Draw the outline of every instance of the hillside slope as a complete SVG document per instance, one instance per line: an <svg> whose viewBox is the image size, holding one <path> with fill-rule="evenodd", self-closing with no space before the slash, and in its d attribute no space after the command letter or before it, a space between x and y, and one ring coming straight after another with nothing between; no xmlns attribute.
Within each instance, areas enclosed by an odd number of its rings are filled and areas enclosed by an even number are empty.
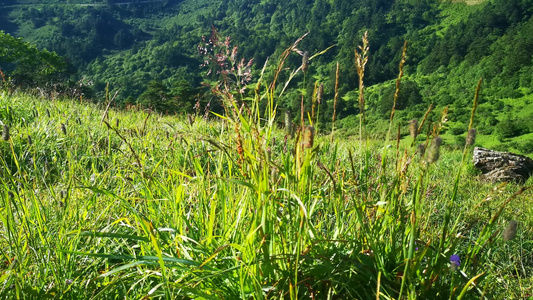
<svg viewBox="0 0 533 300"><path fill-rule="evenodd" d="M173 104L163 105L165 111L189 108L200 98L204 106L209 98L209 91L202 88L207 70L200 67L204 58L198 54L197 47L203 36L209 36L213 24L224 35L231 36L232 44L238 46L238 57L254 58L254 75L256 79L266 59L277 61L283 51L302 35L310 32L300 45L301 50L313 54L335 45L331 50L313 60L307 77L299 76L279 104L280 108L299 111L299 94L305 90L307 106L311 107L311 97L315 84L324 84L324 101L321 108L321 118L331 118L335 83L335 64L340 63L338 117L345 118L345 127L351 127L350 117L358 113L357 78L353 63L353 52L365 31L369 31L370 51L365 76L371 127L377 132L383 131L382 120L386 120L391 109L401 50L404 40L408 41L404 81L398 102L399 119L405 121L418 117L431 104L435 104L438 112L445 106L450 106L451 128L455 134L464 134L464 125L469 113L465 108L480 77L484 79L480 132L500 139L495 143L518 150L528 148L522 144L511 145L509 139L532 132L532 127L518 112L529 111L533 80L532 48L533 44L533 4L531 0L489 0L477 5L426 0L377 1L319 0L305 2L293 0L265 0L260 2L247 0L186 1L164 1L82 7L78 5L53 5L54 1L44 1L47 5L11 7L9 23L18 25L12 32L43 47L65 55L78 73L92 80L97 95L101 98L107 82L119 92L118 103L143 103L157 108L161 99L172 99ZM301 63L301 56L295 53L288 57L287 66L295 67ZM265 77L273 77L272 63L266 68ZM290 74L282 72L280 79L285 80ZM513 103L526 103L519 107ZM522 99L513 102L505 99Z"/></svg>

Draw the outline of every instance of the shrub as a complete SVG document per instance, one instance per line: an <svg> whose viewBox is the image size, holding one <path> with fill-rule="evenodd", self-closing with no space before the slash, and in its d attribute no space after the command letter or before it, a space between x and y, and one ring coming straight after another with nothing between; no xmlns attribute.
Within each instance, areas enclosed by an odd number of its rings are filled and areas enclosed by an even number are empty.
<svg viewBox="0 0 533 300"><path fill-rule="evenodd" d="M527 140L517 144L516 147L518 150L524 154L529 154L533 153L533 140Z"/></svg>
<svg viewBox="0 0 533 300"><path fill-rule="evenodd" d="M513 99L520 98L524 96L520 91L511 87L505 87L501 89L500 89L498 93L497 94L498 97L503 98L509 98Z"/></svg>
<svg viewBox="0 0 533 300"><path fill-rule="evenodd" d="M454 145L453 143L452 148L457 149L463 149L461 148L465 146L466 140L465 136L461 135L458 135L454 137Z"/></svg>
<svg viewBox="0 0 533 300"><path fill-rule="evenodd" d="M422 97L420 93L420 88L415 81L406 80L402 83L401 87L396 104L396 110L402 110L414 106L423 102ZM386 115L391 115L386 113L391 110L394 102L394 97L396 90L394 86L390 86L381 99L380 106L380 112Z"/></svg>
<svg viewBox="0 0 533 300"><path fill-rule="evenodd" d="M454 126L456 127L451 127L449 130L449 132L453 135L458 136L464 133L465 132L465 128L462 126Z"/></svg>
<svg viewBox="0 0 533 300"><path fill-rule="evenodd" d="M524 126L525 124L518 121L519 120L513 119L509 119L509 118L499 122L496 126L496 133L499 139L502 140L522 135L522 134L527 133L527 128Z"/></svg>

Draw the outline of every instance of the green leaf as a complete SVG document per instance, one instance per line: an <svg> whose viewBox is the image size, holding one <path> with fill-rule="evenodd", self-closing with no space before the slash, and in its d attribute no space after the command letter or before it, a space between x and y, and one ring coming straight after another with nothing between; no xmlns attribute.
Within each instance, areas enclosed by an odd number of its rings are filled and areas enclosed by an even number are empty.
<svg viewBox="0 0 533 300"><path fill-rule="evenodd" d="M116 238L120 238L132 240L137 240L147 242L148 242L150 238L136 235L123 234L117 233L103 232L83 231L81 232L71 232L66 235L69 236L73 236L78 235L82 236L95 237Z"/></svg>

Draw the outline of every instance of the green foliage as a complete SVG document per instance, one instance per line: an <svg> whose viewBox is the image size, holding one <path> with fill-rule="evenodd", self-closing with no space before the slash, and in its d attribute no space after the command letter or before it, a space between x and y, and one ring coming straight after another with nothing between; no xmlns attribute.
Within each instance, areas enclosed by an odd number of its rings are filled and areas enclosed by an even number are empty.
<svg viewBox="0 0 533 300"><path fill-rule="evenodd" d="M39 50L33 45L19 38L15 38L10 35L0 31L0 69L9 76L13 77L16 84L20 85L24 84L28 86L46 83L49 77L62 71L66 66L64 60L55 53L44 50Z"/></svg>
<svg viewBox="0 0 533 300"><path fill-rule="evenodd" d="M397 105L398 116L406 120L421 118L424 110L432 103L438 111L449 105L454 121L467 124L470 112L465 108L471 96L470 92L480 78L485 79L481 100L492 113L480 114L480 134L492 134L496 119L504 120L502 98L520 99L532 95L533 71L532 49L533 13L530 1L483 1L476 5L467 5L458 1L414 0L386 1L353 0L315 1L286 0L144 1L123 4L119 1L95 1L93 6L80 5L82 1L61 2L49 0L38 4L28 1L12 1L22 6L11 6L3 12L12 31L39 46L66 56L75 70L92 81L96 102L104 99L105 88L109 82L113 93L119 91L116 103L141 102L164 111L175 112L199 101L204 108L215 97L203 88L202 81L215 79L211 76L205 77L205 70L199 67L204 61L197 48L204 35L208 35L213 25L225 36L230 36L233 45L238 45L239 56L254 60L251 74L257 79L266 60L280 61L284 50L305 33L310 32L297 48L301 52L317 53L332 45L336 46L311 62L304 84L288 84L285 96L278 102L280 108L291 108L295 116L299 115L301 91L305 91L304 108L312 108L312 95L315 84L324 84L324 100L321 104L318 120L329 120L333 112L336 62L341 66L338 87L339 98L336 109L338 119L358 114L357 76L353 66L353 51L358 45L358 36L369 31L370 51L364 82L368 90L368 120L379 125L370 125L381 136L389 127L380 122L390 117L401 51L404 41L408 40L407 59ZM262 76L268 81L278 74L278 89L282 89L291 76L287 70L301 65L301 56L290 55L280 73L269 63ZM159 81L167 89L164 104L145 99L153 80ZM179 95L172 90L185 80L201 98ZM521 111L513 103L507 103L506 113ZM304 76L300 73L294 78L300 81Z"/></svg>
<svg viewBox="0 0 533 300"><path fill-rule="evenodd" d="M183 80L179 82L170 90L166 87L164 83L160 81L156 80L149 82L147 89L139 96L138 103L145 107L153 109L160 112L169 113L187 113L193 111L193 107L196 103L198 101L200 92L198 89L194 89L187 81Z"/></svg>
<svg viewBox="0 0 533 300"><path fill-rule="evenodd" d="M528 124L519 119L506 118L498 123L495 128L498 138L502 141L508 138L516 137L525 134L529 133Z"/></svg>
<svg viewBox="0 0 533 300"><path fill-rule="evenodd" d="M420 89L415 81L407 80L402 81L395 108L398 110L402 110L406 109L410 107L414 107L418 104L423 103L423 99L420 93ZM393 106L396 90L394 86L390 86L384 93L380 101L380 112L384 114L391 111Z"/></svg>
<svg viewBox="0 0 533 300"><path fill-rule="evenodd" d="M453 135L458 136L464 133L465 133L466 129L467 129L465 125L464 124L460 124L457 126L451 127L449 131L449 133Z"/></svg>
<svg viewBox="0 0 533 300"><path fill-rule="evenodd" d="M168 111L168 108L172 106L171 99L169 99L169 92L165 85L160 81L154 81L149 82L148 86L145 92L142 93L139 98L139 103L145 107L147 107L162 111Z"/></svg>
<svg viewBox="0 0 533 300"><path fill-rule="evenodd" d="M532 154L533 152L533 140L529 139L527 139L517 144L516 148L521 152L524 154Z"/></svg>

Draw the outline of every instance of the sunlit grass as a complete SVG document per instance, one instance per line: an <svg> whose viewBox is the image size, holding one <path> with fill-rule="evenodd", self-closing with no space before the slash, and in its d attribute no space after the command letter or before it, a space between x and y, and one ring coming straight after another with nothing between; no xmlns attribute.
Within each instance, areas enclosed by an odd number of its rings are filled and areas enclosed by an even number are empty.
<svg viewBox="0 0 533 300"><path fill-rule="evenodd" d="M285 143L282 131L267 124L255 125L197 118L192 126L180 117L166 117L141 111L111 111L106 120L124 139L100 123L103 111L94 106L70 101L46 101L22 94L0 96L1 121L11 126L11 140L1 142L2 164L1 291L2 297L53 297L80 298L117 296L122 297L198 297L217 299L307 297L325 298L329 295L361 299L375 298L378 289L384 299L398 297L408 251L413 211L417 217L412 265L408 268L405 296L428 298L446 298L459 295L470 278L483 273L476 283L486 297L523 297L531 287L531 206L527 201L532 194L528 191L508 204L494 224L489 223L503 203L518 187L512 184L491 190L495 186L478 182L470 164L460 167L461 153L442 150L442 158L428 167L407 147L398 151L376 142L364 149L358 149L358 142L329 141L329 136L317 136L313 149L301 149L293 139ZM452 178L463 168L444 246L441 251L437 251L447 204L453 193ZM519 222L517 238L504 242L499 234L511 218ZM456 270L451 269L449 258L453 253L461 256L461 266ZM240 128L243 156L236 149L235 124ZM477 299L481 296L472 289L466 295ZM67 136L62 132L60 123L66 124ZM510 288L504 291L501 282ZM471 248L481 242L478 249Z"/></svg>
<svg viewBox="0 0 533 300"><path fill-rule="evenodd" d="M397 126L409 126L395 121L386 140L365 138L364 125L350 134L346 125L332 136L317 134L310 122L315 116L312 111L304 120L305 131L299 130L293 139L278 125L277 91L260 80L252 96L242 96L235 77L227 77L212 89L224 105L225 113L193 116L165 116L135 107L121 111L72 100L49 100L22 93L0 94L0 121L9 128L10 136L0 142L0 250L0 295L4 298L78 298L255 299L482 299L527 297L532 285L533 238L530 180L522 187L514 184L500 185L480 182L471 162L471 146L458 151L440 143L439 134L447 121L446 110L435 124L421 122L417 144L411 136L397 141ZM502 233L512 219L518 222L516 236L503 240ZM425 156L417 151L420 142L428 146ZM283 54L288 54L295 50L298 41ZM259 110L259 101L267 104Z"/></svg>

